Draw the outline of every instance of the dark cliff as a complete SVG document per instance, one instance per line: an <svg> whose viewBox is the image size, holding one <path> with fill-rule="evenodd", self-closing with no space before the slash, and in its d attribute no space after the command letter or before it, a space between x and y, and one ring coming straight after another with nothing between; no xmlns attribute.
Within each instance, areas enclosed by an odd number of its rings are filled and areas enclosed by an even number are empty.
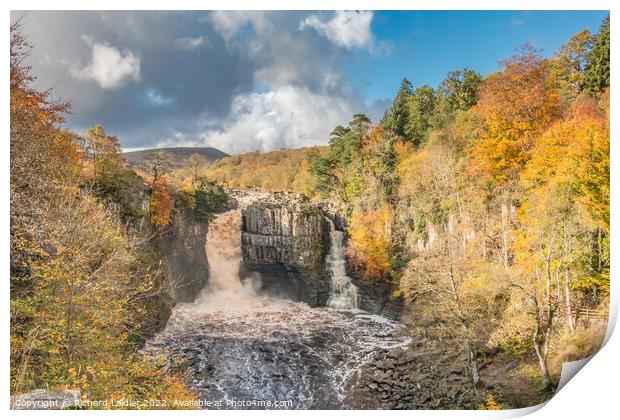
<svg viewBox="0 0 620 420"><path fill-rule="evenodd" d="M205 244L208 226L206 223L201 223L195 220L194 214L191 208L186 207L178 209L173 221L164 234L158 237L158 247L166 262L170 279L170 288L175 300L179 302L192 302L208 280L208 263L205 251Z"/></svg>

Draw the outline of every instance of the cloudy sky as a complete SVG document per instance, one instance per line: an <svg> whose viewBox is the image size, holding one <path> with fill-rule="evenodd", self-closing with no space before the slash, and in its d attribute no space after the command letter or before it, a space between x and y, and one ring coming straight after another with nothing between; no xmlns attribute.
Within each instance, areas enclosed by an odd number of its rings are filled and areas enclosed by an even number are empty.
<svg viewBox="0 0 620 420"><path fill-rule="evenodd" d="M595 33L606 12L342 12L35 12L25 12L25 32L34 46L30 62L42 88L54 88L55 95L73 102L73 114L67 118L67 125L78 132L100 123L109 133L117 135L125 150L174 146L212 146L231 154L325 144L334 125L346 123L354 113L365 112L375 121L380 118L403 77L409 78L415 86L426 84L436 86L450 70L469 67L485 74L497 69L497 63L525 42L531 42L550 54L572 35L585 27ZM12 12L12 19L22 16L23 12Z"/></svg>

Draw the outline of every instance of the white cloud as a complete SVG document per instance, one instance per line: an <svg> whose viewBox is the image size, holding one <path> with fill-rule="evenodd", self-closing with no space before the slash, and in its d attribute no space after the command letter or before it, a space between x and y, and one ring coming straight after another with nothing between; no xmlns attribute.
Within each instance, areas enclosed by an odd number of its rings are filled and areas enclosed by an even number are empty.
<svg viewBox="0 0 620 420"><path fill-rule="evenodd" d="M169 97L163 95L155 89L150 88L145 91L146 97L150 104L157 106L161 106L161 107L169 105L173 103L173 99Z"/></svg>
<svg viewBox="0 0 620 420"><path fill-rule="evenodd" d="M336 11L331 19L327 20L316 14L310 16L301 21L299 27L300 29L313 28L320 34L325 37L338 46L348 49L372 48L374 43L374 38L371 28L371 24L373 16L373 12L369 11Z"/></svg>
<svg viewBox="0 0 620 420"><path fill-rule="evenodd" d="M177 38L174 42L177 47L183 50L190 51L195 50L203 46L207 43L207 39L202 36L197 37L185 37Z"/></svg>
<svg viewBox="0 0 620 420"><path fill-rule="evenodd" d="M213 26L216 31L223 37L227 44L232 44L237 33L244 25L252 24L255 31L259 32L265 29L268 25L268 21L265 17L264 11L219 11L213 11L208 15L208 20Z"/></svg>
<svg viewBox="0 0 620 420"><path fill-rule="evenodd" d="M258 150L263 151L277 150L284 147L289 148L303 147L327 143L331 131L335 125L346 123L354 112L353 107L343 98L326 94L313 93L304 88L289 86L281 86L269 92L244 94L236 97L233 102L231 114L222 128L217 130L208 130L200 136L202 144L206 144L232 154Z"/></svg>
<svg viewBox="0 0 620 420"><path fill-rule="evenodd" d="M87 37L83 37L85 41L91 46L91 60L89 64L81 68L73 63L69 65L70 74L75 78L81 80L93 80L101 87L105 89L111 89L116 88L124 84L128 80L140 81L140 73L141 61L140 57L127 49L122 51L106 43L100 43L94 42Z"/></svg>

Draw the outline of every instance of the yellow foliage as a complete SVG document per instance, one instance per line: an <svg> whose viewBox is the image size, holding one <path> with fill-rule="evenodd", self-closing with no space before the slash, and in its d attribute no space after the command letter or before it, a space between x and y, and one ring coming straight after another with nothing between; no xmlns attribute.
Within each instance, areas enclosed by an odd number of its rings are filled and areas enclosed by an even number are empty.
<svg viewBox="0 0 620 420"><path fill-rule="evenodd" d="M390 256L392 215L388 208L385 207L379 210L370 210L364 213L355 210L352 215L349 230L350 237L348 253L355 267L363 273L363 277L368 280L381 280L387 277L391 268Z"/></svg>
<svg viewBox="0 0 620 420"><path fill-rule="evenodd" d="M552 126L537 139L532 150L532 158L523 176L526 187L533 188L564 186L569 194L582 206L585 214L608 231L609 227L610 167L609 121L602 115L593 101L586 97L575 101L568 117Z"/></svg>
<svg viewBox="0 0 620 420"><path fill-rule="evenodd" d="M480 87L479 100L473 111L479 122L476 128L473 144L467 150L471 158L470 169L473 174L482 178L491 189L515 182L528 159L531 141L561 115L562 105L558 87L549 82L550 72L549 63L531 51L505 62L503 71L488 76Z"/></svg>
<svg viewBox="0 0 620 420"><path fill-rule="evenodd" d="M312 150L316 150L320 153L324 153L325 147L317 147L313 148L287 149L264 153L254 152L220 159L206 167L205 174L208 178L226 187L234 188L257 189L269 191L295 191L311 197L315 195L314 178L310 172L310 164L306 155Z"/></svg>
<svg viewBox="0 0 620 420"><path fill-rule="evenodd" d="M497 403L494 397L490 392L488 395L487 393L487 399L485 404L483 404L479 405L478 409L481 410L502 410L503 406Z"/></svg>

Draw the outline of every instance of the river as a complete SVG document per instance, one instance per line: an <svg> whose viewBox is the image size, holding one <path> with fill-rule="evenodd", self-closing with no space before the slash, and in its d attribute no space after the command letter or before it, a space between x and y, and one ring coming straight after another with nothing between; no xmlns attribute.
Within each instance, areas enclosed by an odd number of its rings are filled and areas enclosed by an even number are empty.
<svg viewBox="0 0 620 420"><path fill-rule="evenodd" d="M325 267L332 275L332 295L327 308L313 308L303 303L260 295L260 280L255 276L239 279L241 222L240 210L233 210L218 216L210 225L206 245L209 267L210 285L204 289L194 303L181 303L175 307L165 329L148 341L144 351L148 357L165 359L166 368L173 372L182 372L189 385L207 405L217 408L284 408L303 409L360 408L360 377L366 364L393 349L406 348L411 340L404 326L397 322L356 309L358 293L344 272L344 252L341 232L332 231L332 246ZM365 389L365 401L372 400L372 390Z"/></svg>

